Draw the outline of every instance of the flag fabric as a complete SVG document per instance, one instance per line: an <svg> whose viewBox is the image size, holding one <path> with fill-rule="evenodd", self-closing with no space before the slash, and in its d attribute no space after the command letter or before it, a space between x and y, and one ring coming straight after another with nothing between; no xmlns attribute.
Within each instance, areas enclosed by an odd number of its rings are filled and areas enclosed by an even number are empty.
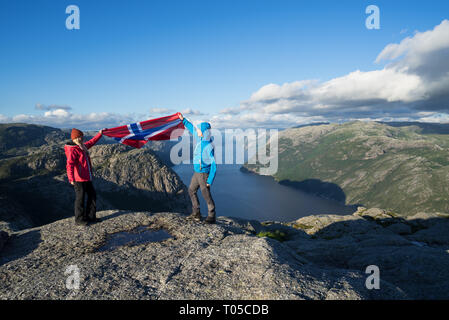
<svg viewBox="0 0 449 320"><path fill-rule="evenodd" d="M136 148L140 148L150 140L167 140L176 138L182 135L184 127L183 122L178 118L178 113L172 115L130 124L103 130L103 135L113 138L119 142ZM178 129L175 133L172 132Z"/></svg>

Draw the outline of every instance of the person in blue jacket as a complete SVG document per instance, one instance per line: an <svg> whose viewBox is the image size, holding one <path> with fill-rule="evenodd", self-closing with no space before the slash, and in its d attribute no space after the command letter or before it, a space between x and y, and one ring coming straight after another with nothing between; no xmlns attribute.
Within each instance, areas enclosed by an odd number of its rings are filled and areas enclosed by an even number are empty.
<svg viewBox="0 0 449 320"><path fill-rule="evenodd" d="M196 143L193 160L194 167L194 171L188 191L192 204L192 213L190 217L197 221L201 220L200 206L197 194L198 189L200 189L204 199L206 200L208 208L208 215L204 222L209 223L215 223L215 204L210 192L210 188L214 180L216 172L216 164L214 156L214 150L210 135L211 125L207 122L202 122L197 129L193 124L183 117L181 113L178 113L180 119L182 120L185 127L191 133L195 139Z"/></svg>

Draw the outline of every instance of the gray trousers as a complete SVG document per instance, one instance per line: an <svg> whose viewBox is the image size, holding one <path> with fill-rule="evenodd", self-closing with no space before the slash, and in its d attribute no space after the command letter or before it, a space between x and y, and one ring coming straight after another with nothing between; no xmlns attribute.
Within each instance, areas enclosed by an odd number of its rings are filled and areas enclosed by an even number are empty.
<svg viewBox="0 0 449 320"><path fill-rule="evenodd" d="M208 173L202 173L194 172L191 181L188 191L191 199L192 205L192 213L196 214L200 212L200 206L197 194L198 189L200 188L202 195L206 202L208 207L208 216L215 216L215 204L210 192L210 188L207 187L207 183Z"/></svg>

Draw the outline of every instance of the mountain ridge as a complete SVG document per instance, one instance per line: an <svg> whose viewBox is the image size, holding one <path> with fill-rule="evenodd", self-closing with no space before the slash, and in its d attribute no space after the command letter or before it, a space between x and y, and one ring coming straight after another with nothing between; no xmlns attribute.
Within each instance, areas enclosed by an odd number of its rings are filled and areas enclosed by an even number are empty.
<svg viewBox="0 0 449 320"><path fill-rule="evenodd" d="M279 170L273 177L276 181L298 187L305 191L332 198L325 184L333 184L333 191L337 190L336 194L343 194L344 198L336 199L350 205L360 204L369 207L380 207L389 209L403 215L410 215L420 211L431 212L449 212L449 187L446 182L449 177L449 134L423 134L418 126L395 127L380 123L355 121L342 124L331 124L288 129L279 133ZM259 165L244 164L245 169L258 174ZM308 180L314 180L314 188L309 188ZM323 190L319 190L322 184Z"/></svg>

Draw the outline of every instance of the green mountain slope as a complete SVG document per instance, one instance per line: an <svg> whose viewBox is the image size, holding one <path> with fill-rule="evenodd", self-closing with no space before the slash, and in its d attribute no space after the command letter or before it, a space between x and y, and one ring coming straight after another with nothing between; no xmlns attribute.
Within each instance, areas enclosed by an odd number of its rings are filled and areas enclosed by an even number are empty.
<svg viewBox="0 0 449 320"><path fill-rule="evenodd" d="M422 129L417 126L395 127L375 122L352 122L343 124L334 124L287 129L279 134L279 168L274 177L277 181L295 186L307 191L334 198L335 192L329 191L329 184L340 190L344 197L339 199L349 204L361 204L368 207L382 207L404 215L412 214L423 211L428 212L449 212L449 134L423 134ZM258 173L258 166L246 164L245 169Z"/></svg>

